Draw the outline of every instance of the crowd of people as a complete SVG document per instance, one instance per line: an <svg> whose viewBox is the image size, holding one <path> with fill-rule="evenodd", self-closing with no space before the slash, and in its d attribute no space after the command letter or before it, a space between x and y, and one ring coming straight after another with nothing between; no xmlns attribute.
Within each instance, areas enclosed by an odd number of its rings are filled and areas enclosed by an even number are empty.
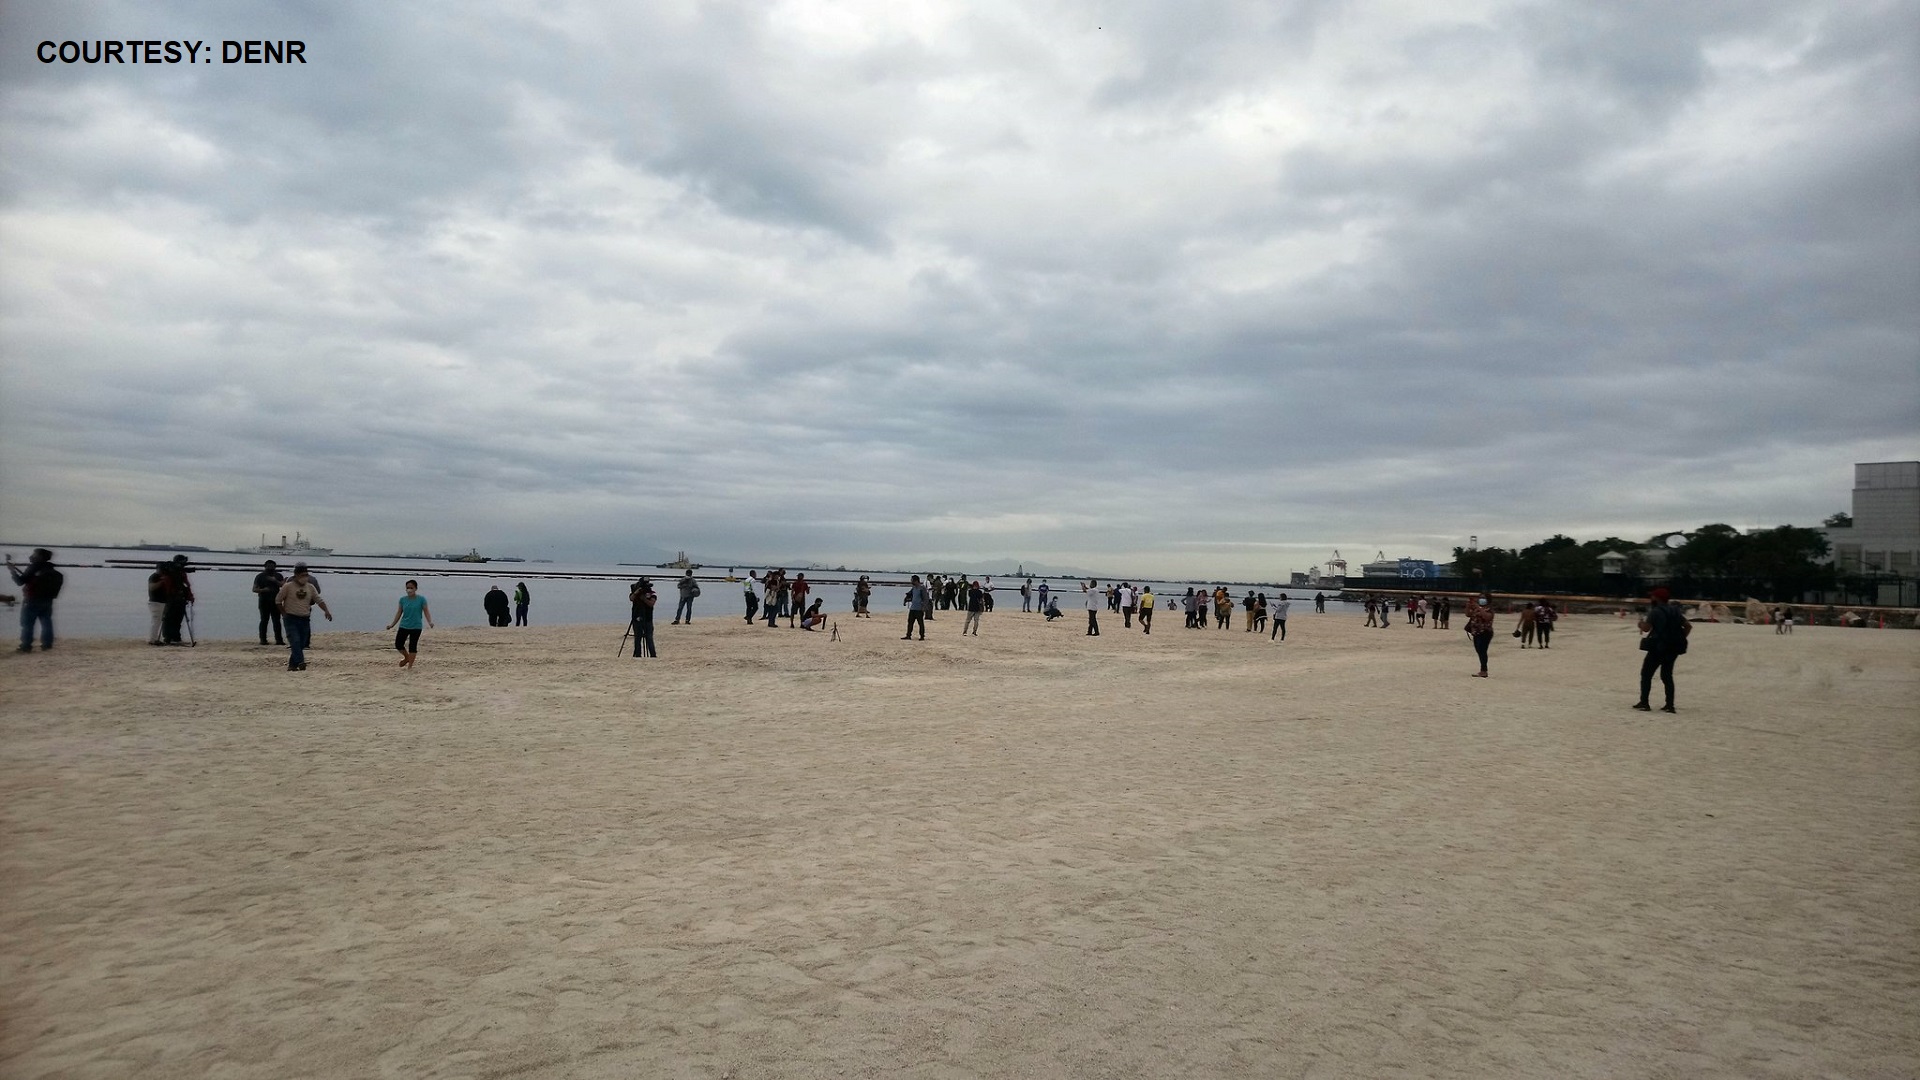
<svg viewBox="0 0 1920 1080"><path fill-rule="evenodd" d="M314 608L331 622L333 614L306 563L297 561L289 578L269 558L251 584L257 601L259 642L289 648L288 671L305 671ZM1249 590L1237 601L1223 584L1210 589L1190 586L1170 603L1180 606L1187 629L1231 629L1237 611L1245 633L1268 633L1271 641L1286 641L1291 595ZM993 579L913 574L900 603L907 608L906 640L923 640L936 611L963 611L961 636L979 636L982 615L995 609ZM813 596L804 572L751 571L744 580L745 621L817 632L828 627L823 598ZM1686 650L1690 624L1663 586L1650 593L1651 604L1639 624L1643 657L1637 710L1650 710L1651 682L1658 675L1665 691L1664 712L1675 712L1673 664ZM195 645L191 620L194 593L188 556L156 564L146 581L152 646ZM46 548L36 548L24 567L5 559L14 583L22 589L20 652L32 652L37 629L42 651L53 648L52 610L65 579ZM1088 581L1078 587L1087 617L1085 636L1100 636L1100 612L1118 613L1122 628L1149 634L1160 600L1149 585ZM1371 593L1365 598L1366 627L1389 627L1400 612L1409 626L1448 630L1454 599L1440 594L1393 597ZM397 630L394 646L404 669L415 666L422 632L433 626L429 604L411 578L386 629ZM1549 649L1560 611L1544 597L1516 605L1513 635L1524 648ZM630 588L632 656L658 657L652 613L659 598L650 578L642 577ZM1479 661L1475 677L1486 678L1496 613L1491 598L1483 594L1464 600L1465 629ZM497 583L482 598L490 626L527 626L532 592L520 581L510 597ZM1048 582L1023 579L1018 587L1022 613L1041 612L1049 623L1061 617L1060 592ZM672 625L690 624L701 587L689 568L676 583L678 598ZM871 618L872 581L862 574L854 585L852 618ZM1774 609L1770 615L1778 633L1792 633L1793 610ZM1326 594L1313 595L1315 612L1325 612Z"/></svg>

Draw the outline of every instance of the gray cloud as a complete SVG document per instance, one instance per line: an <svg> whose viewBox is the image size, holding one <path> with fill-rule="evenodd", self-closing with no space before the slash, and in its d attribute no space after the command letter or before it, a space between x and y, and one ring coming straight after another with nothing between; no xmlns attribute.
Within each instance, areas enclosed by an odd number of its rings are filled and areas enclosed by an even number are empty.
<svg viewBox="0 0 1920 1080"><path fill-rule="evenodd" d="M1851 461L1911 456L1920 403L1920 123L1913 109L1920 58L1911 4L1513 5L1476 19L1342 3L1220 3L1180 9L1146 4L837 9L735 5L483 7L97 5L0 11L0 246L0 531L19 537L233 541L296 527L351 548L502 546L594 557L679 547L743 558L904 559L1014 557L1170 573L1269 573L1345 552L1440 555L1467 535L1520 544L1556 531L1634 536L1708 521L1807 523L1845 504ZM304 38L307 67L112 68L37 64L32 41L133 36Z"/></svg>

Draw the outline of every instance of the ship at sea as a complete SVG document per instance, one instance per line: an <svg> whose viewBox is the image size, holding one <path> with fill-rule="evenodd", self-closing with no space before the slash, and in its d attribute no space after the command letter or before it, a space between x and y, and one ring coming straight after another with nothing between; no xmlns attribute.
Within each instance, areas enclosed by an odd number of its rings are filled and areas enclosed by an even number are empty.
<svg viewBox="0 0 1920 1080"><path fill-rule="evenodd" d="M657 564L658 568L667 569L698 569L703 568L703 564L691 561L684 551L679 551L675 560L665 563Z"/></svg>
<svg viewBox="0 0 1920 1080"><path fill-rule="evenodd" d="M467 554L455 556L451 555L443 556L448 562L463 563L486 563L492 561L490 557L480 555L476 548L472 548Z"/></svg>
<svg viewBox="0 0 1920 1080"><path fill-rule="evenodd" d="M265 534L262 534L260 546L251 549L245 548L239 549L239 553L248 554L301 556L328 556L334 554L334 549L314 546L311 542L296 532L290 543L284 533L277 545L267 543Z"/></svg>

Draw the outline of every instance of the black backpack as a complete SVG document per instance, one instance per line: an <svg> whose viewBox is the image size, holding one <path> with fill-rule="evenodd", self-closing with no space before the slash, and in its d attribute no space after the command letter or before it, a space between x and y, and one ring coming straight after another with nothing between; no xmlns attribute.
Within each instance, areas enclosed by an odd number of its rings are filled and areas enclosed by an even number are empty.
<svg viewBox="0 0 1920 1080"><path fill-rule="evenodd" d="M36 581L36 600L54 600L59 596L64 584L64 575L54 567L48 566L43 568Z"/></svg>

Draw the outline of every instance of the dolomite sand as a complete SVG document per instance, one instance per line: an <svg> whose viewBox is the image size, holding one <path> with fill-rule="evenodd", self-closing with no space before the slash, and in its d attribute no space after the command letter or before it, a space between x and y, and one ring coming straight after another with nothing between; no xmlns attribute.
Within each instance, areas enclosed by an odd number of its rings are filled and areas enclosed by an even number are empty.
<svg viewBox="0 0 1920 1080"><path fill-rule="evenodd" d="M94 640L0 662L0 1076L39 1077L1911 1077L1920 1073L1920 633L1705 625L1682 662L1679 717L1629 712L1639 658L1630 624L1600 615L1565 618L1551 652L1519 651L1503 615L1490 680L1478 680L1465 634L1296 614L1285 647L1234 630L1123 632L1114 616L1089 640L1080 611L1055 624L1001 611L963 641L958 612L937 617L928 643L899 641L902 616L838 620L844 640L714 617L660 630L661 661L613 658L619 627L429 630L416 673L396 672L386 635L323 634L308 673L286 674L282 651L226 642L189 650Z"/></svg>

